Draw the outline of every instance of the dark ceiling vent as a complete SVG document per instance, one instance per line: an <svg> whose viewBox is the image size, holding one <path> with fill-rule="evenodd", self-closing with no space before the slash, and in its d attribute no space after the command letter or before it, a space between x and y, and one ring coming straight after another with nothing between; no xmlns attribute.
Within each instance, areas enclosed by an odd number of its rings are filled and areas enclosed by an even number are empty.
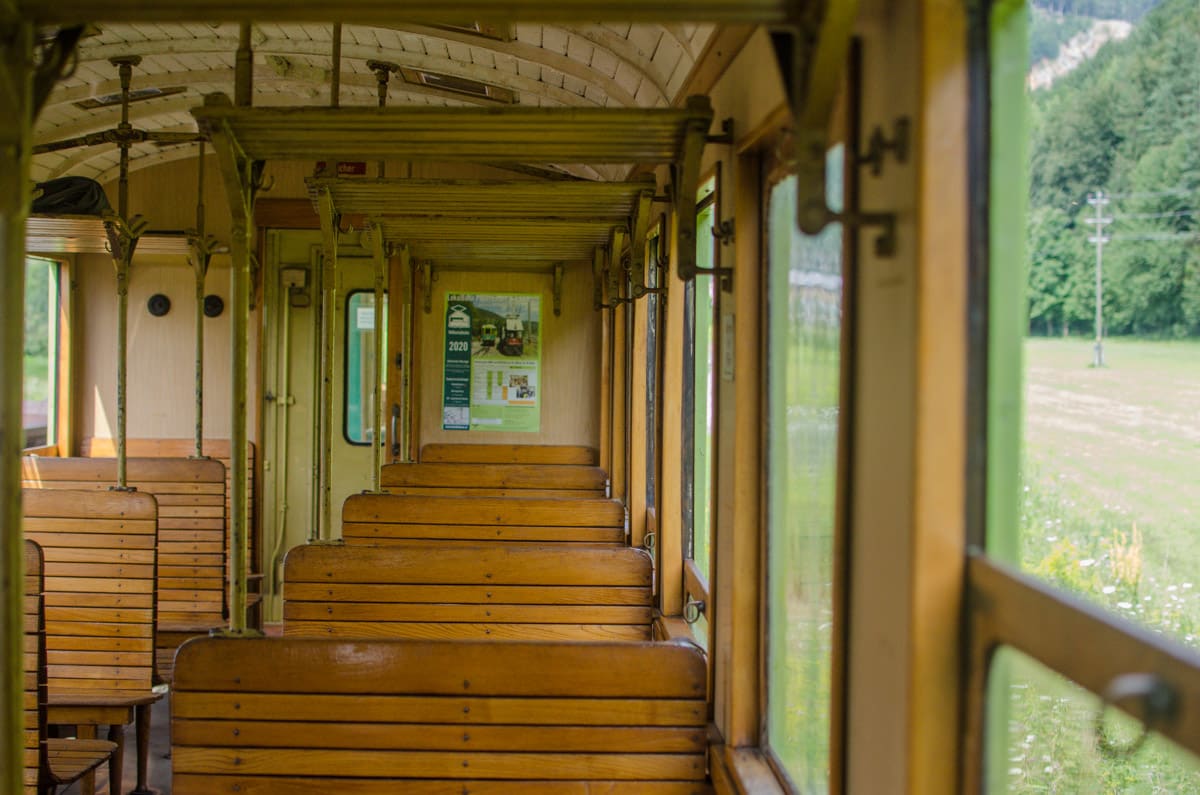
<svg viewBox="0 0 1200 795"><path fill-rule="evenodd" d="M477 22L473 22L466 24L448 24L434 25L434 27L446 30L462 32L498 41L512 41L515 37L511 25L496 25Z"/></svg>
<svg viewBox="0 0 1200 795"><path fill-rule="evenodd" d="M183 85L163 88L142 88L130 90L130 102L142 101L184 93L187 89ZM72 103L77 107L84 110L90 110L121 105L121 93L115 93L90 98Z"/></svg>
<svg viewBox="0 0 1200 795"><path fill-rule="evenodd" d="M467 78L402 67L401 72L405 80L410 84L426 86L457 94L483 99L505 104L516 104L517 96L515 91Z"/></svg>

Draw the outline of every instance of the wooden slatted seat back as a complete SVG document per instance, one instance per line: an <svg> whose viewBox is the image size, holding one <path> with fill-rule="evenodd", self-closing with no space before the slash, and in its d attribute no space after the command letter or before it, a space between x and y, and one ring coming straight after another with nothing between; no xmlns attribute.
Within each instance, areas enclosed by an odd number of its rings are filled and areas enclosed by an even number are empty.
<svg viewBox="0 0 1200 795"><path fill-rule="evenodd" d="M618 795L707 794L705 763L707 710L705 660L693 644L636 642L589 643L506 641L362 641L204 638L190 641L179 650L172 708L172 770L174 795L220 792L261 793L348 792L365 795L402 792L411 795L470 792L499 795L602 792Z"/></svg>
<svg viewBox="0 0 1200 795"><path fill-rule="evenodd" d="M156 507L154 496L141 492L23 489L24 535L41 546L44 559L44 584L48 685L50 693L85 692L97 694L147 693L151 688L154 658Z"/></svg>
<svg viewBox="0 0 1200 795"><path fill-rule="evenodd" d="M597 449L584 446L556 445L439 444L425 444L421 449L420 462L461 463L555 464L560 465L598 466L599 456Z"/></svg>
<svg viewBox="0 0 1200 795"><path fill-rule="evenodd" d="M43 581L43 563L41 549L34 541L26 540L24 544L23 648L23 789L24 795L38 795L41 761L44 757L46 692L45 693L44 622L42 601Z"/></svg>
<svg viewBox="0 0 1200 795"><path fill-rule="evenodd" d="M127 455L135 457L156 458L188 458L194 454L194 440L190 438L142 438L127 440ZM232 445L229 439L205 439L203 446L205 455L218 461L223 465L225 473L226 517L230 515L231 510L229 504L230 484L229 479ZM81 455L86 457L109 458L116 456L115 439L88 436L81 442ZM256 483L254 474L256 449L253 443L247 442L248 464L248 501L253 521Z"/></svg>
<svg viewBox="0 0 1200 795"><path fill-rule="evenodd" d="M381 487L392 494L438 496L442 495L560 497L605 498L606 475L599 467L553 464L502 464L424 463L389 465L382 466Z"/></svg>
<svg viewBox="0 0 1200 795"><path fill-rule="evenodd" d="M295 546L288 554L284 566L284 635L289 637L479 639L648 640L654 615L651 590L652 566L647 552L626 547L583 547L564 549L562 545L527 546L493 545L449 547L411 546L378 547L321 545Z"/></svg>
<svg viewBox="0 0 1200 795"><path fill-rule="evenodd" d="M342 516L343 537L347 544L382 545L400 543L444 544L448 542L509 542L607 544L625 544L625 507L616 500L515 497L469 497L411 496L384 494L355 494L344 501Z"/></svg>
<svg viewBox="0 0 1200 795"><path fill-rule="evenodd" d="M158 504L158 567L157 596L159 676L169 682L174 651L183 640L225 623L226 529L226 487L225 466L213 459L161 458L131 458L127 460L128 485L154 496ZM32 488L107 490L116 480L116 459L86 458L24 458L23 463L23 485Z"/></svg>
<svg viewBox="0 0 1200 795"><path fill-rule="evenodd" d="M189 458L194 452L194 440L190 438L143 438L127 440L127 455L150 458ZM205 455L220 462L224 466L225 480L225 529L226 559L230 559L230 547L229 518L231 514L230 496L231 492L230 474L231 470L232 445L229 439L205 439L203 446ZM91 457L114 457L116 453L115 439L88 436L81 444L81 455ZM251 442L247 442L247 464L248 468L247 499L250 515L250 526L255 527L256 486L255 469L256 446ZM251 554L247 562L248 573L253 573L255 554Z"/></svg>

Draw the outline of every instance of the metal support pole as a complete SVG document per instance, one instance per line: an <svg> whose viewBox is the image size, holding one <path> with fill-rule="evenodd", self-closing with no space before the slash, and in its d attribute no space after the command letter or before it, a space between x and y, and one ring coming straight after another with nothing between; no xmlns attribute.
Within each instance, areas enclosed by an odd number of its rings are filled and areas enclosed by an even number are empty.
<svg viewBox="0 0 1200 795"><path fill-rule="evenodd" d="M205 209L203 197L205 144L201 139L198 151L198 173L196 233L193 255L194 259L196 315L195 322L195 428L194 457L199 458L204 457L203 448L204 364L204 316L205 282L211 254L205 235Z"/></svg>
<svg viewBox="0 0 1200 795"><path fill-rule="evenodd" d="M127 489L127 432L126 417L128 353L128 284L130 265L130 259L122 251L115 262L117 297L117 354L116 399L117 473L117 489Z"/></svg>
<svg viewBox="0 0 1200 795"><path fill-rule="evenodd" d="M337 222L333 212L332 198L327 190L318 197L318 210L322 227L324 250L324 262L322 270L322 279L321 368L322 397L321 402L321 449L318 497L320 505L319 539L328 539L332 537L331 449L333 434L333 374L336 308Z"/></svg>
<svg viewBox="0 0 1200 795"><path fill-rule="evenodd" d="M392 72L399 72L400 68L398 64L385 61L371 60L367 62L367 67L374 72L377 82L378 107L383 108L387 106L389 81ZM382 179L385 175L386 160L381 159L377 164L377 176Z"/></svg>
<svg viewBox="0 0 1200 795"><path fill-rule="evenodd" d="M1105 225L1112 223L1113 218L1103 216L1103 208L1111 202L1101 190L1096 193L1089 195L1087 200L1089 204L1095 207L1095 217L1085 220L1095 226L1095 233L1087 239L1096 245L1095 284L1095 337L1093 367L1104 367L1103 344L1102 275L1103 245L1111 240L1104 233Z"/></svg>
<svg viewBox="0 0 1200 795"><path fill-rule="evenodd" d="M253 238L253 216L254 196L262 177L262 163L248 159L222 124L206 128L219 162L231 214L231 292L230 297L231 337L231 408L230 519L229 625L226 635L240 637L259 634L247 628L246 620L249 541L248 467L247 440L247 408L248 327L250 322L251 278L250 242Z"/></svg>
<svg viewBox="0 0 1200 795"><path fill-rule="evenodd" d="M120 240L113 248L118 306L117 330L116 421L117 451L117 489L127 489L127 416L128 324L128 289L129 275L136 239L129 213L128 178L130 142L123 140L120 145L118 211L119 219L115 230L110 224L110 237ZM111 59L111 63L118 67L122 98L120 130L126 132L132 128L129 122L129 99L132 69L142 61L140 56L130 55Z"/></svg>
<svg viewBox="0 0 1200 795"><path fill-rule="evenodd" d="M247 401L248 329L250 310L250 267L249 246L250 222L245 206L233 208L233 258L231 280L232 369L231 488L231 523L230 634L244 634L246 629L248 534L247 468Z"/></svg>
<svg viewBox="0 0 1200 795"><path fill-rule="evenodd" d="M371 227L371 239L375 273L374 288L374 322L373 335L375 343L374 347L373 374L372 382L374 394L373 407L373 427L370 435L373 451L372 490L378 493L381 489L381 476L382 454L385 435L382 431L383 427L383 404L386 398L383 388L383 363L386 357L387 340L383 333L383 307L387 265L385 255L382 224L374 223Z"/></svg>
<svg viewBox="0 0 1200 795"><path fill-rule="evenodd" d="M249 22L241 24L239 32L239 43L235 58L235 81L234 102L236 106L243 107L252 105L253 85L253 49L251 40L252 26Z"/></svg>
<svg viewBox="0 0 1200 795"><path fill-rule="evenodd" d="M334 22L332 32L332 58L330 106L336 108L340 106L341 62L342 58L342 22Z"/></svg>
<svg viewBox="0 0 1200 795"><path fill-rule="evenodd" d="M9 166L0 171L0 281L6 287L0 296L0 465L0 791L16 793L23 790L23 550L20 466L22 443L22 376L24 341L25 222L28 211L28 184L33 113L33 27L28 22L12 22L0 27L0 106L9 109L0 120L0 159Z"/></svg>

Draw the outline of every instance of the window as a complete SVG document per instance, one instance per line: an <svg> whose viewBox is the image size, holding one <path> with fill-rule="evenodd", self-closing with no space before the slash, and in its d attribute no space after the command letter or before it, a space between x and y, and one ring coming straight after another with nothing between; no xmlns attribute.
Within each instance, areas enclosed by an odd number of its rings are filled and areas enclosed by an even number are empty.
<svg viewBox="0 0 1200 795"><path fill-rule="evenodd" d="M1193 518L1200 507L1200 450L1194 398L1200 382L1200 291L1193 287L1200 194L1194 134L1200 114L1194 98L1200 66L1195 56L1200 9L1194 2L1107 3L1104 21L1088 15L1098 7L1067 4L1052 11L1041 3L997 2L977 30L991 55L990 100L990 217L976 222L987 234L988 334L976 352L987 361L986 454L985 553L969 564L975 654L971 665L986 674L986 717L986 763L972 758L974 782L993 792L1200 792L1200 763L1155 735L1137 748L1141 724L1129 724L1104 702L1139 712L1163 734L1196 753L1200 741L1176 728L1194 720L1191 714L1155 720L1156 707L1200 685L1200 554ZM1084 59L1059 59L1082 34L1094 45ZM1016 606L1036 623L995 619Z"/></svg>
<svg viewBox="0 0 1200 795"><path fill-rule="evenodd" d="M646 426L647 430L646 449L646 505L653 510L657 508L657 466L659 407L659 370L658 351L659 295L651 291L645 298L646 304ZM646 269L647 286L653 290L659 286L660 248L663 238L662 223L651 232L647 242Z"/></svg>
<svg viewBox="0 0 1200 795"><path fill-rule="evenodd" d="M57 444L59 424L60 338L60 264L52 260L30 257L26 261L25 296L23 406L23 445L26 449L51 447Z"/></svg>
<svg viewBox="0 0 1200 795"><path fill-rule="evenodd" d="M683 409L685 420L684 448L690 453L690 469L684 480L685 557L691 561L685 569L688 599L708 603L711 563L713 509L713 472L715 445L715 348L714 329L717 307L717 280L710 274L698 274L685 288L685 366L688 370ZM713 268L716 264L716 245L713 232L717 209L717 182L714 176L703 184L697 194L696 261L697 268ZM708 644L708 622L702 612L692 627L703 643Z"/></svg>
<svg viewBox="0 0 1200 795"><path fill-rule="evenodd" d="M768 264L767 427L780 430L765 439L768 471L767 582L767 745L788 778L802 792L825 792L829 785L834 607L834 553L836 537L842 318L842 229L833 223L817 236L805 236L797 227L797 177L792 175L769 186L767 244ZM829 207L840 210L843 146L831 148L827 158Z"/></svg>
<svg viewBox="0 0 1200 795"><path fill-rule="evenodd" d="M375 294L368 291L353 291L347 297L346 326L345 330L344 435L349 444L368 445L376 435L372 431L375 413L375 402L387 386L381 385L382 369L376 350L375 317ZM385 346L387 338L387 299L385 293L383 310L384 326L379 336Z"/></svg>

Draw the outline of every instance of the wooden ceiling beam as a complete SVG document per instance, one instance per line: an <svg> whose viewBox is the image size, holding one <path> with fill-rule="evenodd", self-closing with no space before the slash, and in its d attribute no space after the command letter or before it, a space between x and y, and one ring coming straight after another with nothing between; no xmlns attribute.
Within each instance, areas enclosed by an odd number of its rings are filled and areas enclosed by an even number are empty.
<svg viewBox="0 0 1200 795"><path fill-rule="evenodd" d="M464 19L490 23L527 22L559 22L738 23L785 24L795 0L462 0L450 4L442 0L410 0L401 4L391 0L348 0L335 4L305 0L98 0L16 0L21 16L38 24L67 24L83 22L200 22L216 20L238 22L284 21L313 23L338 21L355 24L401 24L415 22L438 24L460 24Z"/></svg>

